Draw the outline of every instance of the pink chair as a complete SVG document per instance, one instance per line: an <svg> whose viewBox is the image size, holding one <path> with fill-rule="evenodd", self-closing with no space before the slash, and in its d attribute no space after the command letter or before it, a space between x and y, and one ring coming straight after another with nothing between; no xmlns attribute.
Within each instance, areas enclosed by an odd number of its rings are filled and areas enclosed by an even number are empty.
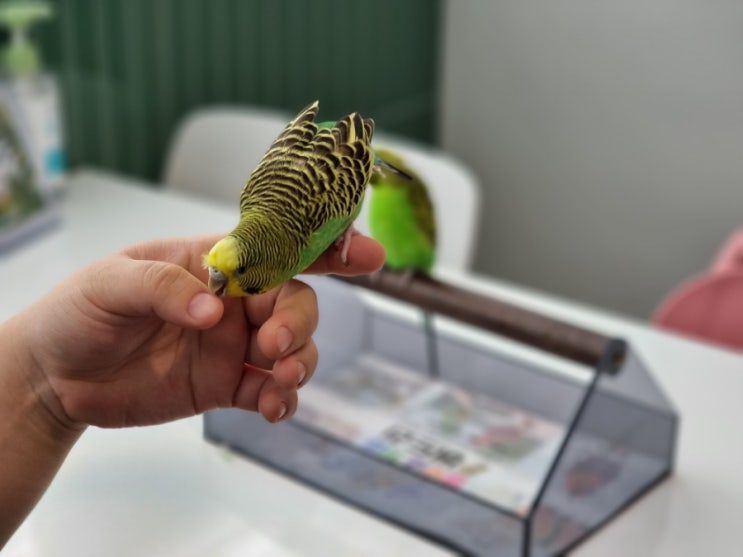
<svg viewBox="0 0 743 557"><path fill-rule="evenodd" d="M672 291L662 302L656 311L653 321L658 327L678 332L706 341L736 350L743 351L743 229L740 229L730 237L717 254L709 271L691 279Z"/></svg>

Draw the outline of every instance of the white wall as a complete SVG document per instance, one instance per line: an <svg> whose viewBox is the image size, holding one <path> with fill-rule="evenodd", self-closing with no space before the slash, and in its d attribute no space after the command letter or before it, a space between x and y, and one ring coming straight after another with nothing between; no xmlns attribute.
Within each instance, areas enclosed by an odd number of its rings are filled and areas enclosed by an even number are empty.
<svg viewBox="0 0 743 557"><path fill-rule="evenodd" d="M509 280L640 317L648 317L662 295L680 281L705 267L722 241L735 227L743 226L743 1L630 0L605 2L590 0L450 0L446 1L441 143L474 169L484 183L484 215L475 269Z"/></svg>

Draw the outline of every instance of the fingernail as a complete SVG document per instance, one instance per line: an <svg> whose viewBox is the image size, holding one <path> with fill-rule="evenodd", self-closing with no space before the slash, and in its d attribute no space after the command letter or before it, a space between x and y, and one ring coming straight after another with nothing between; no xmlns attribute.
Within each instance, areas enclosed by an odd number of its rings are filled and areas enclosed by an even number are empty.
<svg viewBox="0 0 743 557"><path fill-rule="evenodd" d="M298 386L302 385L307 374L307 370L305 365L301 362L297 362L298 376Z"/></svg>
<svg viewBox="0 0 743 557"><path fill-rule="evenodd" d="M277 418L277 420L279 420L283 419L287 412L288 407L287 407L286 403L282 402L281 405L279 414Z"/></svg>
<svg viewBox="0 0 743 557"><path fill-rule="evenodd" d="M289 329L282 326L277 329L276 336L277 342L277 346L281 354L284 354L288 350L292 343L293 339L293 335Z"/></svg>
<svg viewBox="0 0 743 557"><path fill-rule="evenodd" d="M207 293L203 293L196 294L189 303L187 310L191 317L197 320L202 320L213 315L218 308L219 302L215 297Z"/></svg>

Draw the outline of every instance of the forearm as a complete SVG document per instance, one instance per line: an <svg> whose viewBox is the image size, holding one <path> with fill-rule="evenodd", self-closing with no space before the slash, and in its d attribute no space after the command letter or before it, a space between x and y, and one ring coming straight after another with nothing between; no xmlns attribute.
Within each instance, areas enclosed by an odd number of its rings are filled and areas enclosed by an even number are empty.
<svg viewBox="0 0 743 557"><path fill-rule="evenodd" d="M29 341L22 318L18 317L0 325L0 548L2 548L42 495L72 447L82 432L83 428L73 428L58 421L42 401L40 393L44 386L27 345Z"/></svg>

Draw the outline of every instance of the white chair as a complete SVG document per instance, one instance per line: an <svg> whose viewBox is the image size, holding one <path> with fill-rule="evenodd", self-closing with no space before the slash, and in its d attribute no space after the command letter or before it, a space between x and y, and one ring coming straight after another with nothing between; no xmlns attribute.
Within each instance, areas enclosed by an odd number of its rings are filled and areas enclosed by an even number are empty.
<svg viewBox="0 0 743 557"><path fill-rule="evenodd" d="M199 110L187 116L175 132L164 168L163 181L167 189L185 192L236 207L241 189L264 153L292 116L273 111L244 107L214 107ZM462 164L443 151L376 131L373 144L396 151L407 164L416 171L429 187L436 213L438 242L435 268L466 270L471 268L479 219L480 197L479 185L473 174ZM355 225L362 233L369 234L367 208L365 204Z"/></svg>
<svg viewBox="0 0 743 557"><path fill-rule="evenodd" d="M248 178L272 142L285 127L292 116L276 111L264 109L220 106L199 109L189 114L181 121L172 137L165 163L162 179L166 189L176 190L237 207L240 193Z"/></svg>

